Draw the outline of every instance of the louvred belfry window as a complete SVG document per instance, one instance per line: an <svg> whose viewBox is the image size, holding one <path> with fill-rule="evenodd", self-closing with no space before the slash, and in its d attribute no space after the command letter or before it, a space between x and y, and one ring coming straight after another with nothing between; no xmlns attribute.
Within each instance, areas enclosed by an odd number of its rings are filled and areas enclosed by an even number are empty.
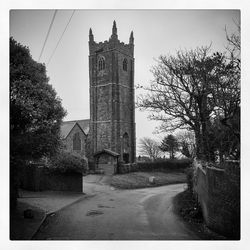
<svg viewBox="0 0 250 250"><path fill-rule="evenodd" d="M128 65L126 57L123 61L123 70L126 71L127 71L127 63Z"/></svg>
<svg viewBox="0 0 250 250"><path fill-rule="evenodd" d="M104 57L100 57L98 61L98 70L100 71L105 69L105 61Z"/></svg>

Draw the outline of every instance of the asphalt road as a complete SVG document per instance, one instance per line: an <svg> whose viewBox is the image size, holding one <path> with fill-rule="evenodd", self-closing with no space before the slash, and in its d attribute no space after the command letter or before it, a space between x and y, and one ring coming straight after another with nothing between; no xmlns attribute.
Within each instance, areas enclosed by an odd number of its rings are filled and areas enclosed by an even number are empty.
<svg viewBox="0 0 250 250"><path fill-rule="evenodd" d="M184 190L186 184L181 184L158 187L133 190L117 190L109 186L102 183L84 183L85 191L89 196L59 211L46 219L44 223L33 239L42 240L193 240L200 239L198 235L191 231L182 220L173 213L172 202L172 198L178 193Z"/></svg>

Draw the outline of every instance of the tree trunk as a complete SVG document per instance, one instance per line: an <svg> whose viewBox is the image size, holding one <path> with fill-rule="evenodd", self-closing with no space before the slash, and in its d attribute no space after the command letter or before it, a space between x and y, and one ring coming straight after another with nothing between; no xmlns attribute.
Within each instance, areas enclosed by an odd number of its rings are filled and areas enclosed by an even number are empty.
<svg viewBox="0 0 250 250"><path fill-rule="evenodd" d="M203 141L202 134L201 136L200 132L198 128L196 128L195 133L196 150L196 155L198 159L204 159Z"/></svg>

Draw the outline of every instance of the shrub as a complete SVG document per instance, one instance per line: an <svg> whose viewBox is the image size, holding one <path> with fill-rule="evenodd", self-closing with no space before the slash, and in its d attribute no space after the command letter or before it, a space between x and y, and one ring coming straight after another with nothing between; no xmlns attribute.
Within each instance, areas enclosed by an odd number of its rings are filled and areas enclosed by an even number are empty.
<svg viewBox="0 0 250 250"><path fill-rule="evenodd" d="M71 154L67 152L62 151L55 156L50 159L48 165L49 169L52 171L63 173L67 173L72 172L84 174L87 170L87 159L79 156L77 155Z"/></svg>

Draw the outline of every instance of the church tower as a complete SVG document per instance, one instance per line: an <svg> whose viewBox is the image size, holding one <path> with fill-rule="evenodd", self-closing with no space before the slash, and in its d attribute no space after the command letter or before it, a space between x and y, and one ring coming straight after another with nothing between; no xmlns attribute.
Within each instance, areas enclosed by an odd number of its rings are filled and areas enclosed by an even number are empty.
<svg viewBox="0 0 250 250"><path fill-rule="evenodd" d="M95 153L104 149L110 150L120 154L119 160L128 163L135 162L135 116L134 93L134 41L133 32L131 32L128 45L119 41L117 30L116 23L114 20L112 30L112 34L108 41L96 43L91 28L89 31L89 60L90 100L90 120L89 143L89 158L91 162Z"/></svg>

